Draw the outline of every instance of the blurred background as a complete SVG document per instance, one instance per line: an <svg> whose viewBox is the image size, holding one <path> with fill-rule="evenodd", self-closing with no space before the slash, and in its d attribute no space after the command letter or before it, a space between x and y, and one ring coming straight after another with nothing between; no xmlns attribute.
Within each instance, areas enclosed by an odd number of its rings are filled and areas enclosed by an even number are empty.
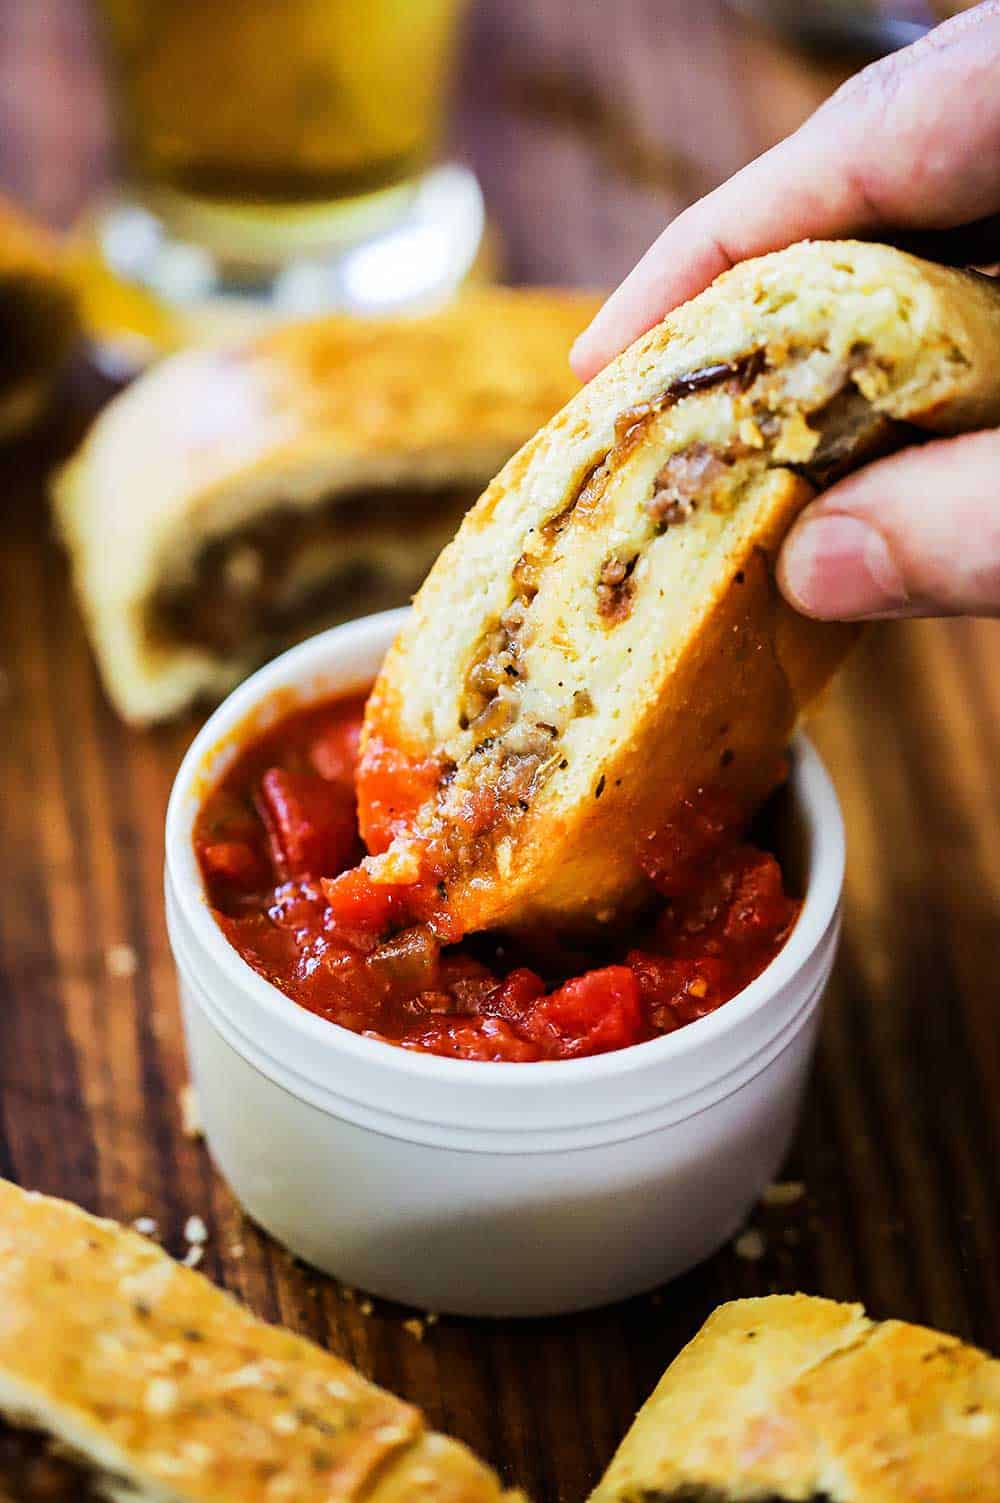
<svg viewBox="0 0 1000 1503"><path fill-rule="evenodd" d="M271 1314L335 1347L545 1498L582 1498L665 1362L718 1299L798 1287L865 1302L874 1314L925 1320L989 1346L1000 1343L999 1039L996 940L1000 918L1000 704L993 622L912 622L869 635L830 695L815 730L842 799L850 844L843 949L828 1002L816 1076L787 1175L805 1188L795 1207L763 1209L752 1255L726 1250L658 1297L571 1321L498 1328L444 1321L423 1346L399 1333L399 1312L367 1310L286 1258L246 1221L177 1113L186 1067L161 901L162 823L170 783L199 717L139 732L120 723L103 694L47 512L46 478L117 384L162 351L232 324L339 305L370 311L443 299L464 279L612 287L674 213L795 127L842 80L885 48L912 40L954 6L870 0L230 0L0 0L0 191L67 236L62 249L98 352L44 425L0 451L0 860L8 880L0 907L0 1171L125 1219L152 1213L177 1251L185 1215L197 1208L212 1228L203 1266Z"/></svg>
<svg viewBox="0 0 1000 1503"><path fill-rule="evenodd" d="M670 215L792 128L849 71L886 48L914 39L948 9L918 0L746 0L685 5L673 0L474 0L368 0L362 8L343 0L36 0L0 0L0 185L47 221L73 227L91 318L104 332L166 338L161 307L241 315L250 303L296 314L339 304L368 312L439 295L467 275L609 285L624 273Z"/></svg>

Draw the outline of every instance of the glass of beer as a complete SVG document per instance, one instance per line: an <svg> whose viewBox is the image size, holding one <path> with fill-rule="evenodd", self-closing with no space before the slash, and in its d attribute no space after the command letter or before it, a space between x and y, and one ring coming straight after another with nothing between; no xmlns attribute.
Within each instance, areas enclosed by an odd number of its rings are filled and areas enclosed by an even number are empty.
<svg viewBox="0 0 1000 1503"><path fill-rule="evenodd" d="M415 231L436 230L439 250L448 261L448 240L481 232L481 201L473 178L460 168L435 169L464 0L99 0L125 168L124 194L104 214L100 244L114 270L170 301L224 295L304 308L357 302L359 288L392 278L394 237L411 250ZM411 253L396 257L407 296L385 297L390 304L422 291Z"/></svg>
<svg viewBox="0 0 1000 1503"><path fill-rule="evenodd" d="M972 5L976 0L731 0L738 8L777 26L799 40L819 50L846 47L872 55L908 45L940 21Z"/></svg>

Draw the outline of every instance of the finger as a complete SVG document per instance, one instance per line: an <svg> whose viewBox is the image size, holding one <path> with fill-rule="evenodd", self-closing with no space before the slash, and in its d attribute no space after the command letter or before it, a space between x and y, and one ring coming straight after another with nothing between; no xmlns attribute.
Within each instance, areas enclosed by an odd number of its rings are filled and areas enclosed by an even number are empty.
<svg viewBox="0 0 1000 1503"><path fill-rule="evenodd" d="M778 581L788 601L805 614L820 619L852 620L921 615L1000 615L1000 430L934 442L881 461L840 482L806 509L785 541L779 562Z"/></svg>
<svg viewBox="0 0 1000 1503"><path fill-rule="evenodd" d="M969 223L1000 208L1000 91L995 87L1000 47L1000 0L990 0L976 11L942 25L921 42L873 65L852 79L797 131L676 218L666 229L576 342L571 361L584 380L672 308L694 295L737 261L783 247L801 239L869 235L878 230L936 230Z"/></svg>

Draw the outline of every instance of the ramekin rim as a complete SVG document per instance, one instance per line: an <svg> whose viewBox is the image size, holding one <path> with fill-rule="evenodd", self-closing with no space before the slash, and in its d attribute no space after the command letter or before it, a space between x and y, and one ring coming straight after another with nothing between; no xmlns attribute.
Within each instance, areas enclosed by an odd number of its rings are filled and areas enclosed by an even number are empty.
<svg viewBox="0 0 1000 1503"><path fill-rule="evenodd" d="M562 1080L566 1084L625 1075L684 1057L735 1030L774 999L808 963L827 932L840 900L845 864L845 834L839 802L829 774L811 741L800 730L793 740L794 759L790 781L799 804L811 819L810 871L799 919L781 951L749 985L717 1010L669 1034L627 1048L570 1060L514 1062L457 1059L413 1050L360 1034L308 1011L256 972L229 942L211 914L190 838L198 800L188 798L207 759L265 698L283 689L296 689L310 674L321 674L323 657L357 635L359 652L384 633L384 652L406 617L406 608L359 617L306 639L266 664L240 685L216 708L189 746L172 785L166 817L165 866L178 907L199 942L232 985L270 1015L278 1026L300 1034L317 1047L428 1082L456 1083L474 1068L476 1083L486 1089L523 1088L529 1079L536 1085Z"/></svg>

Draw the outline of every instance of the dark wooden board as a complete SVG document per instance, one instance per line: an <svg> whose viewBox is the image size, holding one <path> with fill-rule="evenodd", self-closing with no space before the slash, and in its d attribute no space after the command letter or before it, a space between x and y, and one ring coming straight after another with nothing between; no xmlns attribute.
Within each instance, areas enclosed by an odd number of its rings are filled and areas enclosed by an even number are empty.
<svg viewBox="0 0 1000 1503"><path fill-rule="evenodd" d="M984 623L917 624L871 632L818 718L816 732L843 799L850 844L843 950L828 998L818 1063L787 1175L807 1188L797 1205L757 1213L767 1248L757 1262L728 1249L657 1296L568 1320L490 1323L443 1319L419 1343L402 1325L410 1312L377 1302L373 1308L297 1263L244 1219L199 1144L182 1135L178 1095L187 1073L161 902L162 822L170 782L196 721L144 734L125 730L104 702L46 513L44 476L80 415L0 457L0 871L0 1173L123 1219L152 1215L165 1245L180 1254L186 1217L198 1212L210 1227L204 1267L261 1312L311 1335L424 1407L434 1423L465 1439L543 1503L582 1499L662 1368L720 1298L795 1288L864 1300L874 1313L929 1321L993 1347L1000 1346L1000 1186L1000 684L997 628ZM622 273L672 211L796 123L834 79L735 29L715 5L666 0L487 0L476 9L462 72L454 141L481 172L515 277L605 284ZM84 8L69 0L0 0L0 183L55 221L67 221L108 171L106 126Z"/></svg>

